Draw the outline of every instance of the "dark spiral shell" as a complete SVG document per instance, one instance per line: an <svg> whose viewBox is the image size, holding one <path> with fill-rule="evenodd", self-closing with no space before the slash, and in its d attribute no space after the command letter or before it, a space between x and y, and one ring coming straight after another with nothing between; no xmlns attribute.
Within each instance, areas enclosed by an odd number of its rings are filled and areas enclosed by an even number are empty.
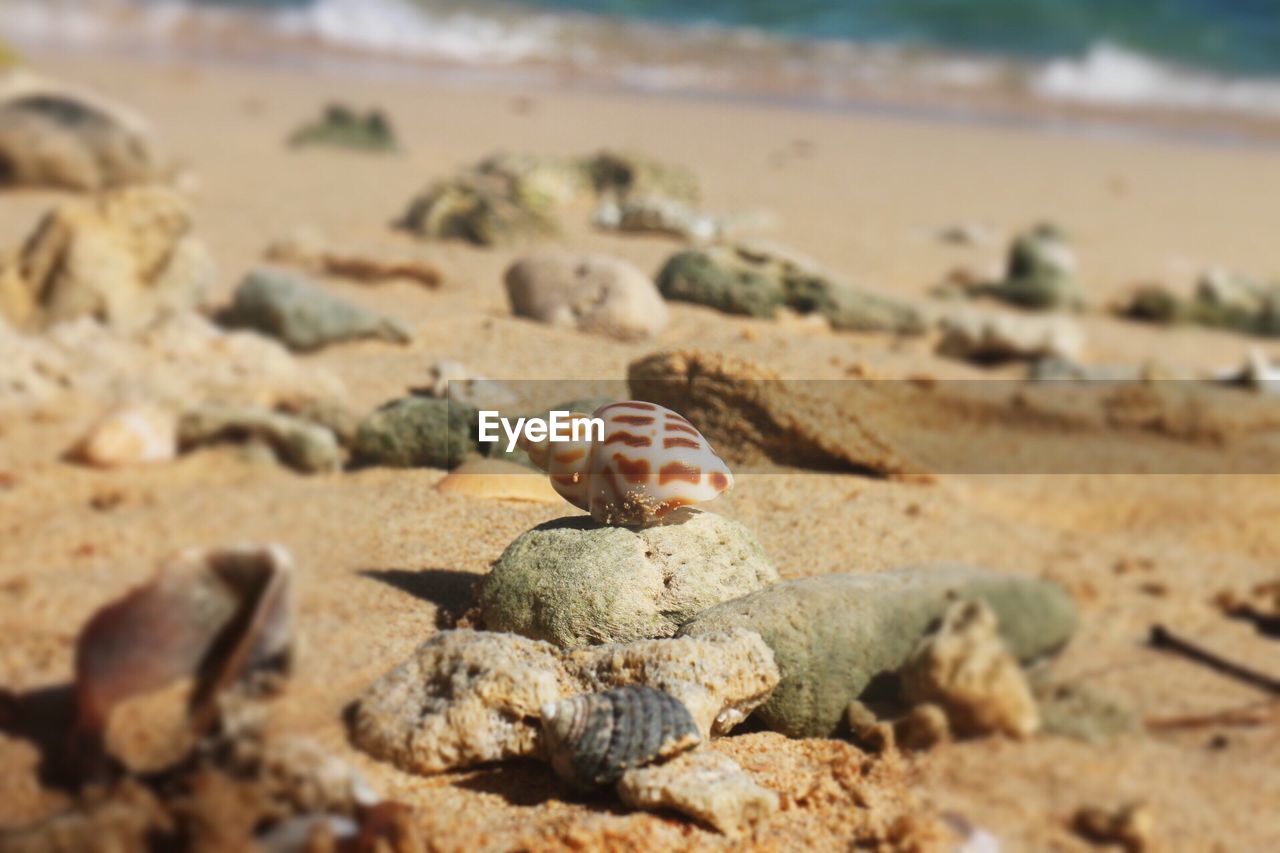
<svg viewBox="0 0 1280 853"><path fill-rule="evenodd" d="M659 761L696 746L700 741L698 729L688 710L679 700L664 692L647 686L632 685L597 693L587 693L547 704L542 710L542 724L547 740L552 765L559 776L580 789L588 789L617 782L626 770Z"/></svg>

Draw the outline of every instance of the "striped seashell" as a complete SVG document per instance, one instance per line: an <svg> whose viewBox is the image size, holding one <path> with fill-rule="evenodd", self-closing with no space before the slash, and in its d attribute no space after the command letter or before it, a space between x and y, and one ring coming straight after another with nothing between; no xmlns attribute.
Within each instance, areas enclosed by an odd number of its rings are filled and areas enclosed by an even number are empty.
<svg viewBox="0 0 1280 853"><path fill-rule="evenodd" d="M549 703L541 709L543 730L552 767L559 776L577 788L585 790L614 783L629 769L658 762L696 746L702 740L689 710L671 694L644 685L630 685L598 693L588 693Z"/></svg>
<svg viewBox="0 0 1280 853"><path fill-rule="evenodd" d="M553 488L570 503L589 512L595 520L605 524L640 526L656 523L677 508L710 501L734 486L733 475L702 435L685 417L656 404L640 401L625 401L606 404L589 416L575 413L573 418L600 418L604 423L603 441L540 442L525 446L534 462L549 474Z"/></svg>

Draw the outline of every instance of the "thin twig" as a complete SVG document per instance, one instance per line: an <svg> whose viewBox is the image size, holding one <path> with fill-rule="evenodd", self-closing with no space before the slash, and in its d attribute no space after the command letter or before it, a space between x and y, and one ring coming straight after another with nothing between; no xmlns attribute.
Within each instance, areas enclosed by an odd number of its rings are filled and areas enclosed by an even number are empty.
<svg viewBox="0 0 1280 853"><path fill-rule="evenodd" d="M1280 680L1228 660L1175 635L1162 625L1153 625L1150 632L1149 643L1153 648L1174 653L1203 665L1223 675L1258 688L1274 695L1280 696Z"/></svg>
<svg viewBox="0 0 1280 853"><path fill-rule="evenodd" d="M1268 701L1230 708L1208 713L1149 718L1143 722L1148 729L1159 730L1173 730L1199 728L1217 726L1251 726L1262 725L1275 721L1280 706L1280 702Z"/></svg>

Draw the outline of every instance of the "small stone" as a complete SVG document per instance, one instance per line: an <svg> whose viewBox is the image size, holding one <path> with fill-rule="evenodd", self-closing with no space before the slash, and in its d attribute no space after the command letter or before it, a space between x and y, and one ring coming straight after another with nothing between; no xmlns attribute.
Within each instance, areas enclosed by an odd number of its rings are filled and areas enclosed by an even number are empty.
<svg viewBox="0 0 1280 853"><path fill-rule="evenodd" d="M551 324L626 340L642 339L658 335L667 325L667 309L659 293L647 276L626 261L599 254L577 255L561 250L549 250L517 260L505 273L505 282L513 314Z"/></svg>
<svg viewBox="0 0 1280 853"><path fill-rule="evenodd" d="M915 308L891 299L834 282L822 277L809 277L796 275L787 281L787 305L803 313L817 313L825 317L834 329L841 331L864 332L885 332L904 335L921 335L926 328L923 318Z"/></svg>
<svg viewBox="0 0 1280 853"><path fill-rule="evenodd" d="M471 429L472 411L451 401L413 396L390 402L376 410L362 421L356 436L354 458L357 464L396 467L432 467L449 469L461 464L474 447Z"/></svg>
<svg viewBox="0 0 1280 853"><path fill-rule="evenodd" d="M728 250L722 249L682 251L670 257L657 275L657 284L663 296L669 300L690 302L707 306L725 313L770 318L784 302L785 296L781 283L775 278L741 264L733 264Z"/></svg>
<svg viewBox="0 0 1280 853"><path fill-rule="evenodd" d="M237 288L232 303L220 316L219 321L228 328L248 328L277 339L296 352L315 350L333 343L357 339L372 338L403 344L411 341L412 333L397 321L377 315L330 294L303 276L274 268L260 268L251 272Z"/></svg>
<svg viewBox="0 0 1280 853"><path fill-rule="evenodd" d="M996 615L983 601L960 601L948 608L937 631L922 640L903 668L901 674L904 699L912 705L931 703L941 706L946 712L952 729L959 735L980 735L1000 733L1022 738L1032 735L1040 726L1039 714L1026 677L1017 661L1005 648L998 635Z"/></svg>
<svg viewBox="0 0 1280 853"><path fill-rule="evenodd" d="M562 500L542 473L523 465L499 459L475 459L464 463L456 468L436 485L437 490L443 494L463 495L470 498L557 504Z"/></svg>
<svg viewBox="0 0 1280 853"><path fill-rule="evenodd" d="M442 283L443 275L437 266L424 258L399 252L392 248L380 245L372 246L335 245L330 238L313 230L303 228L289 237L269 244L264 256L268 262L297 268L314 275L329 275L363 283L374 284L397 281L409 281L434 289Z"/></svg>
<svg viewBox="0 0 1280 853"><path fill-rule="evenodd" d="M938 705L926 703L913 706L905 715L893 721L894 740L900 747L907 750L924 751L950 740L951 732L947 712Z"/></svg>
<svg viewBox="0 0 1280 853"><path fill-rule="evenodd" d="M633 152L602 151L582 163L597 194L622 198L657 196L674 199L690 204L696 204L699 199L699 190L696 178L691 171L683 167L662 162Z"/></svg>
<svg viewBox="0 0 1280 853"><path fill-rule="evenodd" d="M248 442L261 442L269 446L280 461L301 473L327 473L339 470L342 465L341 451L334 433L325 427L299 418L262 409L211 405L200 407L183 414L178 427L179 444L184 451L225 441Z"/></svg>
<svg viewBox="0 0 1280 853"><path fill-rule="evenodd" d="M512 405L516 400L516 395L502 382L477 376L465 365L456 361L443 359L435 362L428 369L429 384L422 390L436 398L449 400L472 408L499 410Z"/></svg>
<svg viewBox="0 0 1280 853"><path fill-rule="evenodd" d="M695 243L703 243L723 239L732 225L727 218L699 211L683 201L664 196L630 196L620 202L612 198L604 200L592 216L592 223L603 230L633 233L669 235Z"/></svg>
<svg viewBox="0 0 1280 853"><path fill-rule="evenodd" d="M150 181L158 177L159 159L149 126L142 119L120 106L99 97L22 71L0 74L0 184L57 187L86 191L93 191ZM0 73L5 64L0 58Z"/></svg>
<svg viewBox="0 0 1280 853"><path fill-rule="evenodd" d="M893 725L889 722L881 721L871 709L859 700L852 700L846 710L845 720L853 742L863 748L875 753L890 752L896 748L896 739Z"/></svg>
<svg viewBox="0 0 1280 853"><path fill-rule="evenodd" d="M170 411L148 405L132 405L111 412L93 426L69 453L72 459L96 467L109 468L172 461L177 451L177 419Z"/></svg>
<svg viewBox="0 0 1280 853"><path fill-rule="evenodd" d="M1056 359L1074 362L1079 361L1083 350L1084 338L1082 328L1068 317L1060 316L1043 317L961 310L947 315L942 322L943 336L936 349L939 355L982 363L996 363L1014 360Z"/></svg>
<svg viewBox="0 0 1280 853"><path fill-rule="evenodd" d="M1078 834L1092 842L1102 844L1117 844L1127 853L1143 853L1155 849L1155 818L1150 808L1144 803L1138 802L1127 804L1115 809L1092 806L1083 807L1077 811L1073 819L1073 827Z"/></svg>
<svg viewBox="0 0 1280 853"><path fill-rule="evenodd" d="M988 295L1019 307L1040 310L1070 309L1077 310L1084 306L1083 294L1076 277L1077 262L1074 254L1061 231L1052 225L1043 224L1017 237L1010 248L1006 274L1004 280L975 287L973 292Z"/></svg>
<svg viewBox="0 0 1280 853"><path fill-rule="evenodd" d="M657 765L627 771L617 785L617 791L623 802L632 808L650 810L671 809L687 815L729 836L741 835L779 811L780 799L777 793L756 783L729 757L707 749L697 749Z"/></svg>
<svg viewBox="0 0 1280 853"><path fill-rule="evenodd" d="M549 211L521 193L521 184L516 178L491 172L471 171L434 183L413 199L400 221L400 226L425 239L460 239L481 246L505 244L555 233L558 226Z"/></svg>
<svg viewBox="0 0 1280 853"><path fill-rule="evenodd" d="M380 153L395 152L399 148L394 131L382 110L374 109L363 115L343 104L330 104L321 117L298 128L289 138L289 144L294 147L321 145Z"/></svg>
<svg viewBox="0 0 1280 853"><path fill-rule="evenodd" d="M343 403L330 398L304 397L284 398L276 404L276 411L323 427L332 432L340 445L348 449L353 448L361 420L360 416L354 412Z"/></svg>
<svg viewBox="0 0 1280 853"><path fill-rule="evenodd" d="M592 644L671 636L683 622L710 606L762 588L778 580L778 574L755 539L742 525L714 513L685 509L671 514L680 521L639 529L602 525L582 517L567 517L543 524L520 535L509 545L483 582L477 599L484 623L491 630L510 631L572 649Z"/></svg>
<svg viewBox="0 0 1280 853"><path fill-rule="evenodd" d="M832 736L844 720L850 700L858 698L874 678L897 674L920 642L956 599L982 599L997 615L1002 639L1018 660L1027 661L1057 652L1069 640L1075 628L1076 612L1071 598L1057 585L1037 579L997 573L956 563L930 563L873 573L823 575L775 584L761 591L704 610L680 628L679 636L696 636L742 626L759 633L774 652L783 680L756 715L767 727L793 737Z"/></svg>
<svg viewBox="0 0 1280 853"><path fill-rule="evenodd" d="M134 331L170 315L200 307L215 278L215 267L204 245L192 236L193 223L186 204L176 193L158 186L117 189L87 199L68 201L46 215L15 258L0 265L0 313L18 328L46 329L49 325L81 317L92 317L120 331Z"/></svg>

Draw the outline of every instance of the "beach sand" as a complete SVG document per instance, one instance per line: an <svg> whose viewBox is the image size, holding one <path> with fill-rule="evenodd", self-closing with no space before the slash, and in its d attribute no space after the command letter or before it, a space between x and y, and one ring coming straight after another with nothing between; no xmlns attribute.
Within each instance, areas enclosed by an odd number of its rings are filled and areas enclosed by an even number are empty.
<svg viewBox="0 0 1280 853"><path fill-rule="evenodd" d="M782 106L512 87L508 84L316 76L289 69L169 65L63 58L40 63L43 71L108 94L149 116L169 152L196 177L190 193L199 233L218 260L223 299L269 243L306 224L340 239L408 244L388 227L419 188L495 150L578 155L606 147L636 150L692 168L711 211L769 210L778 222L767 234L869 288L918 301L954 267L998 271L1007 235L1046 218L1063 225L1082 258L1082 279L1097 304L1120 297L1134 282L1161 280L1184 288L1209 265L1265 275L1279 271L1280 150L790 108ZM442 849L718 847L732 842L678 819L567 799L541 766L524 763L420 779L373 760L348 745L343 708L436 630L439 611L465 607L470 584L521 530L566 513L567 506L495 503L436 493L443 471L377 469L313 478L243 461L229 451L200 452L163 467L105 472L66 465L59 457L99 412L69 403L32 418L0 418L0 645L0 685L19 693L67 683L76 629L98 606L148 577L178 547L275 540L290 547L299 565L301 668L274 710L282 727L312 735L359 768L384 795L412 805L428 839ZM1161 622L1250 667L1275 672L1274 640L1220 614L1212 597L1276 579L1280 476L941 476L929 484L787 470L745 476L715 507L753 530L786 579L949 558L1061 582L1078 598L1082 627L1054 671L1114 697L1146 719L1201 714L1263 701L1261 692L1143 645L1150 625ZM842 849L880 815L953 812L999 836L1009 850L1084 849L1070 822L1079 807L1148 803L1163 850L1268 850L1280 845L1280 726L1154 729L1100 747L1058 737L960 742L897 758L882 801L864 802L859 774L840 771L857 750L751 732L722 747L783 795L783 809L748 840L760 849ZM407 322L418 336L412 347L356 342L304 357L341 377L358 412L422 385L434 359L456 359L495 379L624 378L630 361L656 351L692 347L754 359L791 378L841 378L860 365L886 376L980 377L989 373L931 355L929 341L834 333L802 320L774 322L727 317L695 306L671 304L672 326L656 341L624 343L511 318L500 276L521 248L481 249L449 242L426 247L447 280L437 292L405 283L370 288L327 279L330 290ZM1197 371L1237 365L1252 341L1229 333L1143 326L1092 313L1083 318L1092 363L1136 363L1150 358ZM332 99L385 108L407 151L387 157L285 147L286 134ZM34 747L0 731L0 826L22 824L58 808L65 795L39 787ZM565 246L610 252L653 271L678 245L667 239L611 236L589 229L585 213L566 219ZM21 190L0 199L0 246L16 247L59 194ZM933 232L955 222L985 222L1001 239L971 248L943 245Z"/></svg>

